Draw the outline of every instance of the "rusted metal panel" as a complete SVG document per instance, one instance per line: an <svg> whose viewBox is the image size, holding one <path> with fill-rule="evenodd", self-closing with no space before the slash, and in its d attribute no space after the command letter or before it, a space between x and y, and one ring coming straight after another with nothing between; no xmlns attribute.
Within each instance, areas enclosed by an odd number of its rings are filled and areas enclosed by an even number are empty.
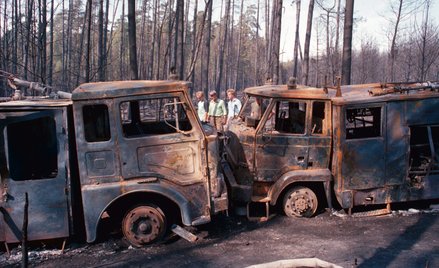
<svg viewBox="0 0 439 268"><path fill-rule="evenodd" d="M96 227L101 216L108 207L127 196L141 192L158 194L170 200L179 206L184 225L192 225L204 223L210 219L210 197L219 197L226 191L224 181L218 173L219 154L217 149L207 156L208 142L187 95L186 89L187 83L181 82L124 82L84 85L73 92L77 142L86 230L88 241L94 241L96 234ZM108 128L108 133L98 133L87 138L87 132L93 132L93 128L87 129L87 117L95 116L96 124ZM98 107L97 113L87 115L85 107ZM88 155L93 155L93 165L88 165L89 161L80 162ZM105 122L101 123L96 115L103 111ZM107 94L105 99L95 96L100 90ZM217 137L212 135L211 144L217 144ZM141 203L155 202L150 200L137 200ZM87 96L96 97L96 100L85 100ZM208 157L212 163L206 164ZM224 203L217 201L218 206ZM221 210L227 208L223 204ZM88 172L92 168L94 173Z"/></svg>
<svg viewBox="0 0 439 268"><path fill-rule="evenodd" d="M66 119L68 111L67 107L61 105L49 106L44 107L39 105L37 111L31 107L17 107L20 112L9 112L0 105L2 118L0 122L1 134L0 152L1 186L2 198L0 202L2 217L3 240L7 242L18 242L21 238L21 227L23 219L25 192L29 197L29 213L28 240L34 240L66 237L70 236L71 220L71 202L68 188L70 184L69 159L69 137L66 131L68 128Z"/></svg>
<svg viewBox="0 0 439 268"><path fill-rule="evenodd" d="M334 136L333 172L335 181L335 191L340 202L343 207L368 204L382 204L424 199L438 198L437 184L438 172L434 169L435 158L432 153L438 138L433 138L429 142L427 128L435 130L439 122L439 115L436 111L439 106L439 93L432 91L422 91L401 95L388 95L376 97L362 97L365 101L361 103L358 98L347 99L343 102L335 102L334 111L334 122L336 122L334 133L341 133ZM370 134L356 136L353 134L349 139L349 129L347 121L348 110L353 107L364 109L370 107L381 107L381 117L379 121L382 126L379 135ZM377 118L365 115L369 121ZM421 147L425 148L423 152L418 151ZM422 154L430 155L425 158ZM410 167L417 164L419 167Z"/></svg>
<svg viewBox="0 0 439 268"><path fill-rule="evenodd" d="M345 209L356 205L379 204L439 197L437 189L439 172L438 156L439 146L439 114L436 109L439 105L439 85L435 83L399 83L351 85L338 88L319 89L301 86L289 90L288 86L268 85L245 89L248 98L241 111L239 119L233 122L228 134L231 141L225 149L236 177L242 167L238 163L246 163L249 176L246 182L256 188L259 182L275 183L286 172L293 170L302 170L306 172L313 169L330 168L334 182L334 189L338 200ZM295 114L290 112L293 102L298 102L299 110L306 114L306 124L302 123L303 130L284 126L293 122ZM270 100L270 106L260 106L266 111L260 119L248 120L252 104L258 99ZM288 100L290 113L285 108L282 113L279 103ZM319 102L329 101L324 114L317 104ZM327 131L321 132L320 125L328 124ZM329 184L325 181L325 192L329 195ZM265 126L273 116L274 122L269 127ZM322 115L331 120L322 120Z"/></svg>
<svg viewBox="0 0 439 268"><path fill-rule="evenodd" d="M80 100L103 99L130 96L153 94L164 92L169 92L173 91L176 92L187 91L190 84L189 82L179 81L146 81L138 80L136 81L121 81L105 82L89 83L81 85L72 92L72 99L75 101Z"/></svg>

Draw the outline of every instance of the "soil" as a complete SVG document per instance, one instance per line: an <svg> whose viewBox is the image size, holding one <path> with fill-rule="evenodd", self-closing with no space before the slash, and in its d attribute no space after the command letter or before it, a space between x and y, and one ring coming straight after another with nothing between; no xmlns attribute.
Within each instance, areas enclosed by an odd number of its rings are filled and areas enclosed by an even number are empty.
<svg viewBox="0 0 439 268"><path fill-rule="evenodd" d="M406 207L401 210L393 210L390 215L369 217L349 217L342 213L335 213L324 212L313 218L290 218L283 216L277 216L266 222L251 222L243 217L216 215L208 225L187 229L199 237L198 241L192 243L177 237L172 237L160 244L142 248L127 247L122 238L110 237L103 241L92 244L70 242L63 254L52 246L31 246L29 263L31 267L193 267L240 267L286 259L309 258L317 258L344 267L439 267L439 211L436 207L419 210ZM6 253L0 254L0 266L16 267L21 265L20 247L15 247L8 259Z"/></svg>

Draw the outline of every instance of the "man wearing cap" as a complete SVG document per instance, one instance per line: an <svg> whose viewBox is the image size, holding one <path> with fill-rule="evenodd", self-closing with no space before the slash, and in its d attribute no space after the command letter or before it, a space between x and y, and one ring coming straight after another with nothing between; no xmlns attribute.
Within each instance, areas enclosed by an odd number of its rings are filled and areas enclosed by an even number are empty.
<svg viewBox="0 0 439 268"><path fill-rule="evenodd" d="M227 113L227 112L224 101L220 99L217 97L217 93L214 91L210 91L209 93L209 97L210 99L208 112L209 120L210 124L216 128L216 130L222 132L223 130L223 125L226 119Z"/></svg>

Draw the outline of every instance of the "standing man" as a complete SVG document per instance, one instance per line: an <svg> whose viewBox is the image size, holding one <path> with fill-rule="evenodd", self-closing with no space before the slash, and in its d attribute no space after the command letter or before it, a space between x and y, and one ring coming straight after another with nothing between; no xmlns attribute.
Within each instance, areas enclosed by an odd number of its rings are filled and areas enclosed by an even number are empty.
<svg viewBox="0 0 439 268"><path fill-rule="evenodd" d="M227 97L229 101L228 101L227 105L228 109L226 127L227 125L227 129L231 122L231 120L237 117L242 106L241 101L237 98L236 97L236 91L233 89L228 89L227 92Z"/></svg>
<svg viewBox="0 0 439 268"><path fill-rule="evenodd" d="M208 102L205 100L203 91L197 91L195 95L197 100L197 110L198 116L201 122L208 122L208 112L207 114L208 108Z"/></svg>
<svg viewBox="0 0 439 268"><path fill-rule="evenodd" d="M218 131L222 132L223 130L223 125L225 122L227 114L227 112L224 101L220 99L217 97L217 93L214 91L210 91L209 94L210 99L208 112L209 120L210 124Z"/></svg>

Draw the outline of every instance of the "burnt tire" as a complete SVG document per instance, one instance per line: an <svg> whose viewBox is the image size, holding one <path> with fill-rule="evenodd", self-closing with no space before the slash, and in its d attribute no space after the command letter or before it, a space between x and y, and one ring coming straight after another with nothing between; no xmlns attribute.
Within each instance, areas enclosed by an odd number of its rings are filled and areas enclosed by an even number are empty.
<svg viewBox="0 0 439 268"><path fill-rule="evenodd" d="M301 186L296 186L287 191L284 197L283 202L283 209L285 213L288 217L307 217L307 218L311 217L316 213L318 206L318 200L316 194L309 188Z"/></svg>
<svg viewBox="0 0 439 268"><path fill-rule="evenodd" d="M133 246L138 247L154 243L162 239L166 232L167 223L165 214L163 212L159 207L151 204L141 205L134 207L127 212L123 218L122 223L122 232L127 242Z"/></svg>

